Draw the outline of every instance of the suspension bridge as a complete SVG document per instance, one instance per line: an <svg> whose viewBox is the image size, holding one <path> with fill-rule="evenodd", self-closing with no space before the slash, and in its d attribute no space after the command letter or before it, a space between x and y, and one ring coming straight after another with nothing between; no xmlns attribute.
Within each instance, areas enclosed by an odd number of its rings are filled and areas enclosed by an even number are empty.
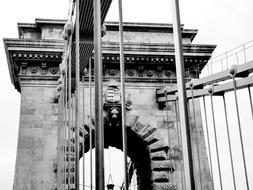
<svg viewBox="0 0 253 190"><path fill-rule="evenodd" d="M71 1L68 20L36 19L36 24L18 23L19 39L4 39L5 47L12 83L21 94L20 126L14 184L13 189L42 189L65 190L118 188L126 190L133 188L141 190L153 189L158 190L169 189L174 190L252 189L253 173L250 161L252 153L250 147L251 141L253 113L252 94L253 49L251 41L216 57L211 57L215 45L197 45L191 43L197 33L196 30L184 29L180 22L178 0L172 0L173 25L163 24L123 23L122 13L123 9L121 0L119 0L119 23L104 21L112 1L76 1ZM124 163L121 169L125 172L122 186L113 184L111 172L107 184L105 184L104 150L113 147L122 150ZM90 171L86 174L84 159L85 155L90 157ZM92 153L91 149L95 149L95 159ZM84 161L80 167L80 158ZM89 181L85 180L85 176L89 176ZM133 184L134 175L137 183ZM95 164L95 171L91 166Z"/></svg>

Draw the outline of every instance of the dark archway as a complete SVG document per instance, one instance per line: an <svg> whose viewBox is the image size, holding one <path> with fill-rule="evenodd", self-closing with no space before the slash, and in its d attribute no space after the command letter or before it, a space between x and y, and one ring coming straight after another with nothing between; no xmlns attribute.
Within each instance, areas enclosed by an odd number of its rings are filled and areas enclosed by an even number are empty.
<svg viewBox="0 0 253 190"><path fill-rule="evenodd" d="M133 116L127 119L127 133L128 145L127 143L128 151L128 156L134 164L134 169L136 169L138 190L152 190L165 189L171 190L175 189L175 186L169 182L169 173L174 171L173 165L167 153L169 148L167 144L163 140L157 131L155 127L148 125L144 125L138 121L138 116ZM122 132L121 127L117 126L110 126L106 121L104 122L105 128L104 130L105 134L105 138L104 145L106 149L110 146L122 150ZM89 152L89 135L87 135L85 139L85 152ZM80 151L80 159L84 153L81 152ZM95 131L93 129L93 136L95 135ZM86 131L89 131L88 126ZM93 145L95 144L93 141Z"/></svg>

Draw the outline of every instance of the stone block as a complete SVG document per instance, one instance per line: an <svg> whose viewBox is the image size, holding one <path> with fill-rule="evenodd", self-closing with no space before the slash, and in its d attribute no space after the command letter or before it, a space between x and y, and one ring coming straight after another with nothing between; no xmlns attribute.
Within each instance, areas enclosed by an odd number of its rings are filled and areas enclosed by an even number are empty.
<svg viewBox="0 0 253 190"><path fill-rule="evenodd" d="M158 141L153 143L149 145L149 148L150 152L154 152L163 150L167 151L169 148L167 144L166 144L161 140Z"/></svg>
<svg viewBox="0 0 253 190"><path fill-rule="evenodd" d="M161 140L161 135L159 134L157 130L155 130L155 131L144 139L146 143L147 141L147 144L151 144L159 140L160 138Z"/></svg>
<svg viewBox="0 0 253 190"><path fill-rule="evenodd" d="M145 126L141 123L138 121L130 128L137 133L139 133Z"/></svg>
<svg viewBox="0 0 253 190"><path fill-rule="evenodd" d="M148 124L149 125L147 125L139 132L139 136L140 134L143 138L144 140L146 138L156 131L156 130L157 129L152 126Z"/></svg>
<svg viewBox="0 0 253 190"><path fill-rule="evenodd" d="M151 164L151 169L154 171L171 171L175 170L173 168L173 162L170 160L161 160L157 161L152 161Z"/></svg>
<svg viewBox="0 0 253 190"><path fill-rule="evenodd" d="M166 152L162 150L162 151L153 152L149 155L151 155L151 160L166 160L168 157Z"/></svg>
<svg viewBox="0 0 253 190"><path fill-rule="evenodd" d="M153 188L153 189L158 190L176 190L175 184L174 186L173 184L168 182L164 183L158 183L156 182L152 184Z"/></svg>
<svg viewBox="0 0 253 190"><path fill-rule="evenodd" d="M152 171L151 178L152 181L155 182L169 182L169 171Z"/></svg>

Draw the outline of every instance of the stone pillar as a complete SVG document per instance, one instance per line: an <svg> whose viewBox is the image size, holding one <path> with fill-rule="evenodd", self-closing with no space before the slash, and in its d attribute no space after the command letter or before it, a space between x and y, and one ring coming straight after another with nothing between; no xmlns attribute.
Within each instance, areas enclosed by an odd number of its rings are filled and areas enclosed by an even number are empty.
<svg viewBox="0 0 253 190"><path fill-rule="evenodd" d="M15 171L13 190L55 190L56 184L56 177L57 141L58 117L58 103L55 102L55 98L57 81L58 76L52 76L55 74L49 73L51 76L46 76L44 70L38 66L38 68L32 67L31 68L27 67L27 72L20 75L21 97L20 120L19 127L17 151Z"/></svg>

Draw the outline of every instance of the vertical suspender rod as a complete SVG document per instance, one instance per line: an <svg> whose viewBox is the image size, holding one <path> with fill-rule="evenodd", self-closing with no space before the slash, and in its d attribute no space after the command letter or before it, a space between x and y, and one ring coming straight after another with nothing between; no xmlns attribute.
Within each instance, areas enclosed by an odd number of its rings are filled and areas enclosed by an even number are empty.
<svg viewBox="0 0 253 190"><path fill-rule="evenodd" d="M76 66L75 70L76 76L76 104L75 115L76 119L75 124L75 144L76 148L75 152L76 156L75 165L76 166L75 175L76 180L74 181L76 182L75 185L76 190L79 190L79 136L80 118L79 112L80 110L80 67L79 69L80 63L80 59L79 52L80 54L79 41L79 0L76 0L76 35L75 33L76 41Z"/></svg>
<svg viewBox="0 0 253 190"><path fill-rule="evenodd" d="M92 190L93 188L93 171L92 164L93 166L92 146L93 139L92 134L92 99L91 82L91 59L90 57L89 64L89 92L90 94L89 99L90 103L89 101L90 110L89 113L90 111L89 124L89 136L90 152L90 189Z"/></svg>
<svg viewBox="0 0 253 190"><path fill-rule="evenodd" d="M94 58L95 80L95 120L96 132L95 136L96 142L96 146L95 150L96 154L95 158L96 160L96 167L95 171L96 175L96 184L95 186L96 190L104 190L104 136L103 115L103 104L102 93L103 95L102 78L103 75L102 70L102 59L101 38L101 5L100 0L94 0L93 2L94 10L93 8L94 18Z"/></svg>
<svg viewBox="0 0 253 190"><path fill-rule="evenodd" d="M70 190L71 187L70 186L72 178L71 179L72 165L73 154L72 151L72 145L71 141L72 135L71 126L72 128L71 113L72 106L71 101L71 59L72 41L72 34L69 41L69 51L68 68L68 105L69 109L68 116L68 150L68 190Z"/></svg>
<svg viewBox="0 0 253 190"><path fill-rule="evenodd" d="M83 141L82 145L83 161L83 169L82 167L83 172L82 189L85 190L85 95L84 80L84 74L82 77L82 83L83 91L82 95L83 101L82 111L83 109L82 118L83 122L82 129L82 137Z"/></svg>
<svg viewBox="0 0 253 190"><path fill-rule="evenodd" d="M185 185L187 190L195 190L194 178L193 169L193 164L191 148L191 141L190 137L189 120L187 111L186 94L185 84L184 69L184 65L183 58L182 45L181 26L180 21L179 4L178 0L172 0L173 23L174 39L175 54L176 60L176 72L178 89L179 105L179 114L181 123L182 135L182 145L183 157L185 173Z"/></svg>
<svg viewBox="0 0 253 190"><path fill-rule="evenodd" d="M121 97L122 97L121 101L122 119L122 138L124 162L124 178L125 190L128 190L128 183L127 156L127 133L125 113L125 78L124 80L125 74L124 57L124 53L123 34L123 21L122 4L122 0L120 0L118 1L119 15L119 31L120 49L120 68L121 86Z"/></svg>

